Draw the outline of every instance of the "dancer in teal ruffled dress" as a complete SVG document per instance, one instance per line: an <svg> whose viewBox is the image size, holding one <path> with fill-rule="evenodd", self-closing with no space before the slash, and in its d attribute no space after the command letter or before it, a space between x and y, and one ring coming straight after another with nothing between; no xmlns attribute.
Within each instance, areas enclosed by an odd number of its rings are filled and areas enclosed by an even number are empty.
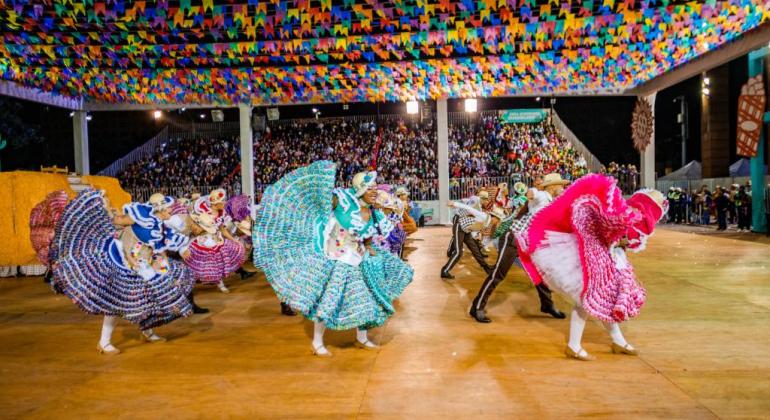
<svg viewBox="0 0 770 420"><path fill-rule="evenodd" d="M356 347L376 350L378 346L368 339L367 330L381 325L395 312L392 303L412 280L413 269L391 253L372 245L371 240L374 235L388 235L393 226L382 212L371 207L377 196L375 172L358 173L353 179L353 187L349 189L334 188L336 165L327 161L319 161L289 173L265 191L253 226L254 262L264 273L280 299L315 323L313 345L314 354L327 357L332 355L323 344L323 333L327 327L336 330L357 328Z"/></svg>

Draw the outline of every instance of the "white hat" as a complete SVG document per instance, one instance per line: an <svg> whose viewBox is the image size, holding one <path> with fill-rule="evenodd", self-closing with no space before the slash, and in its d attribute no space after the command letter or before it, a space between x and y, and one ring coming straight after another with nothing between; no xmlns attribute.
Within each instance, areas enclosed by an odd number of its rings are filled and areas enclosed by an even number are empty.
<svg viewBox="0 0 770 420"><path fill-rule="evenodd" d="M359 197L363 196L366 192L368 190L376 185L376 180L377 174L374 170L369 172L361 172L357 174L353 177L352 184L355 191L355 195Z"/></svg>

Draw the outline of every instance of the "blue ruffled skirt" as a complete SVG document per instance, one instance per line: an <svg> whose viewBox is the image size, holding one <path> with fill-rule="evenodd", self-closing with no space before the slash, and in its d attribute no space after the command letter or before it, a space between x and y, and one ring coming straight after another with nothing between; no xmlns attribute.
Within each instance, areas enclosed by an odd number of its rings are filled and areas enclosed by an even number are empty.
<svg viewBox="0 0 770 420"><path fill-rule="evenodd" d="M194 277L188 268L181 262L169 260L169 271L147 280L123 264L115 242L117 232L102 202L102 193L90 189L82 192L66 207L58 225L51 247L50 257L54 258L52 287L59 293L65 294L81 309L90 314L118 316L139 325L142 330L166 324L178 318L190 315L193 308L188 298L194 284Z"/></svg>
<svg viewBox="0 0 770 420"><path fill-rule="evenodd" d="M327 257L314 246L321 231L319 221L327 220L331 212L332 192L335 180L335 166L332 162L320 161L289 173L265 191L253 226L254 264L264 271L267 279L280 299L313 321L324 322L329 329L373 328L382 325L395 311L392 303L412 280L413 269L385 249L375 248L376 256L365 255L360 265L354 266Z"/></svg>

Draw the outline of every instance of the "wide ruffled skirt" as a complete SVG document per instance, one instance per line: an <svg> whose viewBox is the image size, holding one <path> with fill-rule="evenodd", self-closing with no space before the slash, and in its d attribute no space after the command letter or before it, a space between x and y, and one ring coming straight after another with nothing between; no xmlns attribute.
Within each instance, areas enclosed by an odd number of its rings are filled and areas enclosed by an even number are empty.
<svg viewBox="0 0 770 420"><path fill-rule="evenodd" d="M576 234L548 231L541 247L532 254L531 259L544 281L551 289L555 290L585 309L590 315L607 322L620 322L630 319L638 314L646 298L646 291L637 281L632 267L626 257L625 252L618 248L609 248L607 257L610 262L609 273L604 281L598 278L590 278L586 281L579 250L579 242Z"/></svg>
<svg viewBox="0 0 770 420"><path fill-rule="evenodd" d="M176 319L191 314L192 306L188 298L194 284L194 279L189 269L180 262L170 260L167 272L146 280L123 263L115 238L118 234L102 202L102 193L92 190L87 190L80 193L66 208L57 227L51 249L53 272L52 285L55 291L65 294L79 307L88 314L119 316L146 329L166 324Z"/></svg>
<svg viewBox="0 0 770 420"><path fill-rule="evenodd" d="M413 270L401 260L384 249L377 247L375 256L365 255L360 265L354 266L328 258L316 247L317 240L323 231L323 224L329 217L335 178L335 167L331 162L320 161L294 171L284 177L265 191L253 228L254 256L255 265L262 270L281 301L286 303L312 320L323 322L331 329L371 328L381 325L394 313L393 302L412 280Z"/></svg>
<svg viewBox="0 0 770 420"><path fill-rule="evenodd" d="M237 271L246 260L245 247L241 243L227 239L221 244L213 247L205 247L194 242L189 248L190 255L185 262L193 273L196 279L203 283L210 284L215 284Z"/></svg>

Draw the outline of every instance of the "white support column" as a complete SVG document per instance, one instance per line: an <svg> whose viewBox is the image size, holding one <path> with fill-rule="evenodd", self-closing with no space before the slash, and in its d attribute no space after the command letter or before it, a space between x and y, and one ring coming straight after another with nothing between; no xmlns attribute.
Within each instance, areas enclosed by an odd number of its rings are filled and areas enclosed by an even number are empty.
<svg viewBox="0 0 770 420"><path fill-rule="evenodd" d="M450 199L449 190L449 157L448 134L448 107L446 99L440 99L437 103L437 116L438 166L439 188L439 223L445 225L450 224L449 211L447 204Z"/></svg>
<svg viewBox="0 0 770 420"><path fill-rule="evenodd" d="M640 168L641 182L641 186L645 188L655 188L655 165L655 107L656 93L652 93L644 98L650 103L652 109L653 127L650 142L646 149L641 154Z"/></svg>
<svg viewBox="0 0 770 420"><path fill-rule="evenodd" d="M74 148L75 172L81 175L90 175L89 151L88 136L87 115L87 111L75 111L73 118L73 134Z"/></svg>
<svg viewBox="0 0 770 420"><path fill-rule="evenodd" d="M251 123L251 118L252 106L245 104L239 104L240 140L241 190L242 194L249 195L252 208L255 201L253 154L253 135ZM252 213L252 217L256 216Z"/></svg>

